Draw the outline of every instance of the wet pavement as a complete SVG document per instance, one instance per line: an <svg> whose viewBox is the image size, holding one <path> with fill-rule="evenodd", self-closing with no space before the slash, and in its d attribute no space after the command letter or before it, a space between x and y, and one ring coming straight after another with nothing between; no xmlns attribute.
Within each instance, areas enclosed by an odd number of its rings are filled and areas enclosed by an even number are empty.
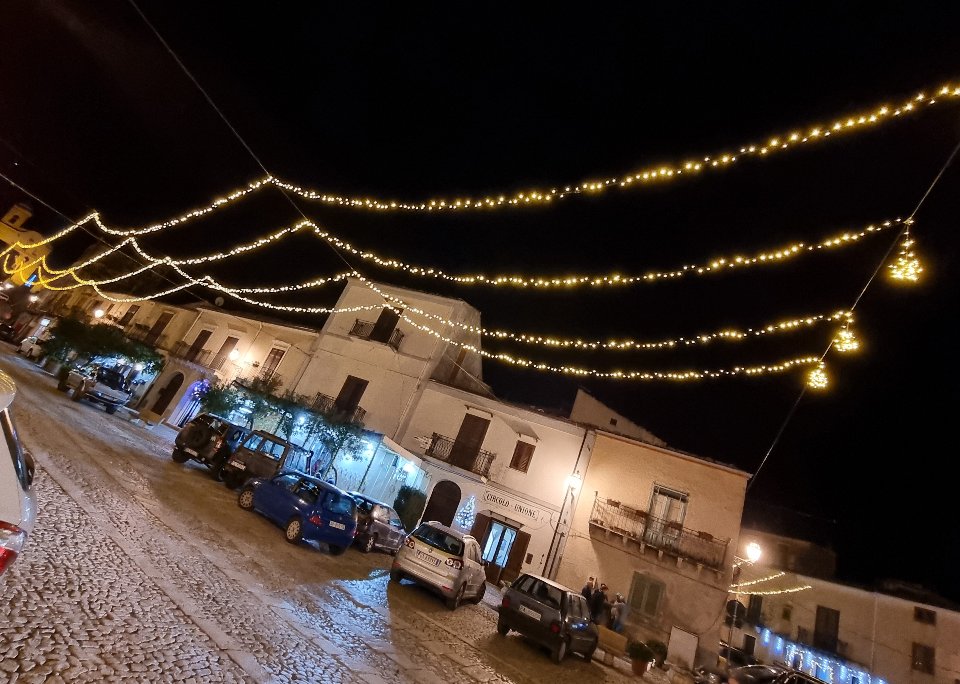
<svg viewBox="0 0 960 684"><path fill-rule="evenodd" d="M623 660L614 667L570 657L561 665L514 633L504 639L494 631L499 591L489 586L483 603L449 611L434 594L406 582L398 586L388 582L390 555L352 550L334 557L322 546L290 546L277 526L236 506L236 494L217 482L198 463L176 464L170 458L172 431L149 429L57 392L52 376L0 344L0 367L15 378L19 390L12 410L22 441L35 454L40 515L25 551L0 582L0 682L341 682L374 684L400 682L548 682L552 684L638 681ZM659 671L643 675L651 683L664 684L668 677Z"/></svg>

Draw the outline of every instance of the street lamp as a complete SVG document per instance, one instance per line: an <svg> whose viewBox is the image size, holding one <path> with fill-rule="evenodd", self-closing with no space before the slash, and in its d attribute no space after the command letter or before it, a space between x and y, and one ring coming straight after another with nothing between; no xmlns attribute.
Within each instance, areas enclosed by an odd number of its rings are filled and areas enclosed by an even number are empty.
<svg viewBox="0 0 960 684"><path fill-rule="evenodd" d="M762 547L755 541L751 541L745 547L746 559L735 555L732 574L732 581L731 588L734 594L729 626L727 644L727 656L728 664L731 655L730 651L733 647L732 642L733 629L738 618L739 606L739 581L742 565L752 565L758 561L762 554Z"/></svg>
<svg viewBox="0 0 960 684"><path fill-rule="evenodd" d="M93 313L93 314L96 319L100 319L101 318L105 315L105 311L103 309L97 308Z"/></svg>

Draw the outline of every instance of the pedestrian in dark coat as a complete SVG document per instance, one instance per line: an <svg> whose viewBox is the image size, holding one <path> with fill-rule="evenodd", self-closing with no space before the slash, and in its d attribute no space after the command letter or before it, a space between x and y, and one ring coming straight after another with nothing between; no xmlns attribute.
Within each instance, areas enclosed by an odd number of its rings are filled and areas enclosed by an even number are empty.
<svg viewBox="0 0 960 684"><path fill-rule="evenodd" d="M606 613L609 608L607 592L608 587L605 583L601 583L599 588L595 590L590 600L591 618L594 623L606 625Z"/></svg>
<svg viewBox="0 0 960 684"><path fill-rule="evenodd" d="M591 602L594 590L595 584L595 578L590 576L581 590L581 594L587 599L589 605L591 605L590 601Z"/></svg>

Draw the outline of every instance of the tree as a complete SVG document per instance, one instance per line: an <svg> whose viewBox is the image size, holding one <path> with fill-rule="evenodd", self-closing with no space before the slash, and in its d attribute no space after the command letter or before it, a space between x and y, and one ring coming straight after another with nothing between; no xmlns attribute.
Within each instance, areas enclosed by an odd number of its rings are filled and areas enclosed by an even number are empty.
<svg viewBox="0 0 960 684"><path fill-rule="evenodd" d="M199 389L200 395L200 406L203 411L226 418L234 411L242 406L245 397L231 384L218 382L212 385L205 380Z"/></svg>
<svg viewBox="0 0 960 684"><path fill-rule="evenodd" d="M58 320L51 332L51 337L45 346L46 353L57 361L65 362L72 352L81 364L101 358L124 358L131 364L141 363L147 372L157 372L163 367L163 358L156 350L141 343L130 340L125 336L120 328L106 324L90 324L73 317L66 317Z"/></svg>

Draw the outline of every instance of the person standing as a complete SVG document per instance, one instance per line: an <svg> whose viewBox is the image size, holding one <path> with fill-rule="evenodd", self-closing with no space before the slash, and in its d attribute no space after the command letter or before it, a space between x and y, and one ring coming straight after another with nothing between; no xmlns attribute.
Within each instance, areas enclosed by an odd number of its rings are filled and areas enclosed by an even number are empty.
<svg viewBox="0 0 960 684"><path fill-rule="evenodd" d="M621 593L617 593L610 610L610 628L620 634L623 630L626 617L628 611L628 607Z"/></svg>
<svg viewBox="0 0 960 684"><path fill-rule="evenodd" d="M595 578L590 576L581 590L581 594L588 600L588 605L593 605L591 603L594 590L595 582Z"/></svg>
<svg viewBox="0 0 960 684"><path fill-rule="evenodd" d="M590 604L592 621L597 624L606 624L605 617L607 611L609 607L607 592L608 587L605 583L601 583L599 588L595 590L591 598Z"/></svg>

